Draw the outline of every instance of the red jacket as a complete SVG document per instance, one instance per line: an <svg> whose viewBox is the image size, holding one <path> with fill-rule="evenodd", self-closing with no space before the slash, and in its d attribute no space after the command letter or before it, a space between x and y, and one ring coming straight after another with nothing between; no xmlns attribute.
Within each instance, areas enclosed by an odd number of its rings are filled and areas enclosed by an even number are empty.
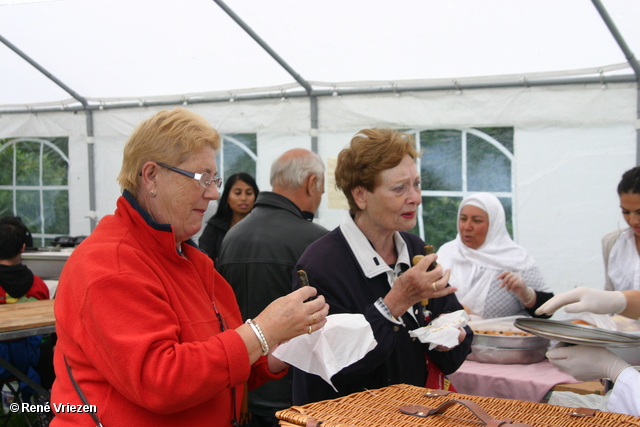
<svg viewBox="0 0 640 427"><path fill-rule="evenodd" d="M39 276L33 275L33 280L30 288L22 297L28 300L32 299L43 300L50 299L50 295L48 286L46 284ZM22 302L7 294L0 281L0 304Z"/></svg>
<svg viewBox="0 0 640 427"><path fill-rule="evenodd" d="M99 419L107 427L134 426L229 426L232 418L232 387L236 387L235 408L239 411L245 381L252 388L285 374L272 375L268 370L266 358L262 357L251 367L246 346L234 329L243 323L232 288L214 269L210 258L194 246L183 245L187 260L176 254L174 234L169 226L153 222L129 194L119 198L116 213L103 218L90 236L73 251L61 274L55 304L58 340L54 358L56 377L52 392L52 404L82 404L67 373L63 356L67 358L75 378L91 405L96 405ZM58 412L50 426L95 425L89 414ZM219 310L227 330L223 333L213 305Z"/></svg>

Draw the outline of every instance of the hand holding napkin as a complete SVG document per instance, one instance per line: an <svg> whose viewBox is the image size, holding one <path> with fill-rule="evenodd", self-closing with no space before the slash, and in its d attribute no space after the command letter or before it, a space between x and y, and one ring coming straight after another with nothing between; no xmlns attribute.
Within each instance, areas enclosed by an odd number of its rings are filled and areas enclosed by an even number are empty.
<svg viewBox="0 0 640 427"><path fill-rule="evenodd" d="M305 334L297 337L279 346L272 354L277 358L308 373L319 375L337 391L330 380L331 377L345 367L350 365L361 359L377 345L369 323L362 314L346 314L327 315L327 322L323 328L311 334Z"/></svg>
<svg viewBox="0 0 640 427"><path fill-rule="evenodd" d="M458 339L460 333L459 328L466 326L469 319L468 314L463 310L459 310L454 312L444 314L435 319L428 325L409 332L411 337L417 337L423 343L430 343L429 350L441 345L445 347L452 348L459 344Z"/></svg>

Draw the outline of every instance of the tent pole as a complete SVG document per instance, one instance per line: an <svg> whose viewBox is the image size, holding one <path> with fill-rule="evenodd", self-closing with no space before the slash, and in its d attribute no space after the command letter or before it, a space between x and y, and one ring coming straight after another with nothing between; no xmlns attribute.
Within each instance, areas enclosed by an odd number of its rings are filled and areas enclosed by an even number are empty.
<svg viewBox="0 0 640 427"><path fill-rule="evenodd" d="M592 2L598 11L601 17L607 26L609 30L623 52L627 60L634 71L636 76L636 80L640 80L640 64L627 44L600 0L592 0Z"/></svg>
<svg viewBox="0 0 640 427"><path fill-rule="evenodd" d="M591 0L616 41L623 52L627 60L634 71L636 79L640 86L640 64L618 30L615 24L606 10L600 0ZM636 124L636 165L640 165L640 125ZM640 88L638 86L637 115L637 123L640 123Z"/></svg>
<svg viewBox="0 0 640 427"><path fill-rule="evenodd" d="M310 83L303 78L281 57L247 24L229 7L221 0L214 0L218 5L226 13L248 34L282 67L305 89L306 93L310 98L310 105L311 127L310 131L312 151L317 153L317 133L318 135L317 122L318 113L317 106L317 100L313 95L313 89Z"/></svg>
<svg viewBox="0 0 640 427"><path fill-rule="evenodd" d="M308 95L311 95L312 89L311 85L296 72L250 27L230 8L221 0L213 0L225 12L246 32L277 62L304 88Z"/></svg>
<svg viewBox="0 0 640 427"><path fill-rule="evenodd" d="M311 149L314 153L318 153L318 106L317 97L313 95L309 96L310 102L311 127L310 131L311 141Z"/></svg>
<svg viewBox="0 0 640 427"><path fill-rule="evenodd" d="M89 195L89 205L90 211L88 217L90 221L90 228L91 232L94 230L97 223L95 188L96 188L95 181L95 170L94 141L94 137L93 114L92 110L87 109L85 112L86 118L88 161Z"/></svg>
<svg viewBox="0 0 640 427"><path fill-rule="evenodd" d="M14 45L8 40L1 35L0 36L0 41L12 50L18 55L56 84L68 93L75 99L80 102L83 106L87 107L88 103L85 98L81 96L72 89L57 78L43 67Z"/></svg>
<svg viewBox="0 0 640 427"><path fill-rule="evenodd" d="M90 225L92 232L96 224L95 205L95 190L94 167L94 148L93 143L94 139L93 120L93 116L92 112L89 108L89 104L87 100L57 78L7 39L0 35L0 41L12 50L18 55L68 93L75 99L82 104L86 117L86 124L88 151L89 183L90 217Z"/></svg>
<svg viewBox="0 0 640 427"><path fill-rule="evenodd" d="M466 82L405 85L396 84L365 87L348 87L338 88L339 96L398 94L413 92L438 91L460 91L482 89L495 89L533 87L547 87L569 85L592 85L636 83L635 74L606 76L526 79L526 87L521 79L489 82ZM183 96L174 98L141 100L135 99L110 102L101 102L97 101L89 105L86 109L95 110L105 110L168 106L187 105L214 103L229 103L229 93L217 95L197 95L187 98ZM0 106L0 114L54 113L64 111L70 112L86 110L82 105L53 104L40 106L4 107ZM296 91L284 92L280 89L267 92L234 93L235 101L250 101L270 99L295 98L306 98L310 96L304 91ZM314 97L328 97L335 96L336 91L334 87L325 89L316 89L312 92Z"/></svg>

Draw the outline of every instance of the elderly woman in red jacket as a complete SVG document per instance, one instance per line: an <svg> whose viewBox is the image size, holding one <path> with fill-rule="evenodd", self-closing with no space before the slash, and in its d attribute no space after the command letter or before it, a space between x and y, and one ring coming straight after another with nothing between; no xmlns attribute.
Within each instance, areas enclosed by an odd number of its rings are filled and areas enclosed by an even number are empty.
<svg viewBox="0 0 640 427"><path fill-rule="evenodd" d="M211 259L194 244L190 237L198 232L209 201L219 198L215 152L220 146L219 134L202 117L181 107L170 111L161 111L138 126L125 145L123 165L118 179L123 190L114 215L104 217L93 232L71 255L61 275L55 305L58 340L55 356L56 379L52 392L52 406L63 404L80 405L85 401L97 409L97 414L58 412L50 426L95 426L99 419L105 426L230 426L237 421L245 382L251 388L285 375L287 365L270 355L279 343L304 333L316 331L324 325L328 308L322 296L305 303L316 291L312 288L301 289L275 301L257 316L243 324L232 288L214 269Z"/></svg>

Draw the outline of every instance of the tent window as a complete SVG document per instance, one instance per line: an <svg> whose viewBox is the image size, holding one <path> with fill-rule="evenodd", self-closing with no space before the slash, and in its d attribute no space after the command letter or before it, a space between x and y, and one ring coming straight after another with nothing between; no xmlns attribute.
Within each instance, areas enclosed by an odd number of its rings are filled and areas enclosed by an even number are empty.
<svg viewBox="0 0 640 427"><path fill-rule="evenodd" d="M257 135L254 133L250 134L227 134L221 135L222 141L222 147L216 159L220 173L220 175L223 179L235 173L244 172L249 174L255 178L256 174L257 148Z"/></svg>
<svg viewBox="0 0 640 427"><path fill-rule="evenodd" d="M69 234L70 225L68 174L69 165L68 150L68 136L57 138L30 138L0 139L0 178L0 216L10 215L19 216L32 232L35 246L47 246L55 236Z"/></svg>
<svg viewBox="0 0 640 427"><path fill-rule="evenodd" d="M457 213L459 204L464 197L475 192L489 192L495 194L500 200L505 208L508 231L513 235L513 216L512 212L513 190L513 128L504 128L477 128L446 130L426 130L414 132L419 151L421 156L418 162L421 174L422 194L422 203L419 209L419 220L414 232L437 249L443 244L455 238L457 231Z"/></svg>

